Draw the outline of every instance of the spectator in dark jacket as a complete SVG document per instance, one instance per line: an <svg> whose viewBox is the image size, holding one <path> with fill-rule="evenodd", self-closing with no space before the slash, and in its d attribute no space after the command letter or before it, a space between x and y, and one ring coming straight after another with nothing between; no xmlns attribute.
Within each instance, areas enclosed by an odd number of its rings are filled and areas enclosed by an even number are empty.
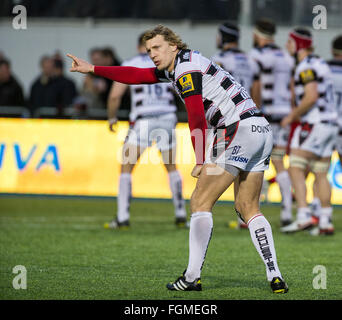
<svg viewBox="0 0 342 320"><path fill-rule="evenodd" d="M71 105L76 95L76 88L74 82L64 76L63 67L63 61L56 57L43 56L40 63L41 69L41 75L36 79L31 88L30 100L31 106L34 110L41 107L53 107L57 108L56 116L60 117L64 116L64 109Z"/></svg>
<svg viewBox="0 0 342 320"><path fill-rule="evenodd" d="M49 106L54 106L51 97L51 90L53 79L54 66L53 59L48 56L43 56L40 60L41 73L32 84L30 92L30 106L33 112L37 108Z"/></svg>
<svg viewBox="0 0 342 320"><path fill-rule="evenodd" d="M64 65L62 60L56 57L54 60L53 77L52 90L54 102L55 105L58 109L58 114L63 115L64 108L71 106L72 103L77 94L76 89L75 83L64 75Z"/></svg>
<svg viewBox="0 0 342 320"><path fill-rule="evenodd" d="M0 61L0 106L24 106L25 102L22 88L21 86L13 75L11 69L10 62L3 58Z"/></svg>

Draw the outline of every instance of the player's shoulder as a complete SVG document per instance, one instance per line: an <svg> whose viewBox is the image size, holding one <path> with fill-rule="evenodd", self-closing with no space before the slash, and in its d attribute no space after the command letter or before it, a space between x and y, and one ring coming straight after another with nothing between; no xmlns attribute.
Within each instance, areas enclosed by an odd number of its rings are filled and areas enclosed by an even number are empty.
<svg viewBox="0 0 342 320"><path fill-rule="evenodd" d="M342 60L332 59L326 61L328 65L332 68L336 68L337 70L340 69L342 70Z"/></svg>
<svg viewBox="0 0 342 320"><path fill-rule="evenodd" d="M273 42L262 47L257 47L253 48L250 52L250 55L253 57L258 58L261 60L268 60L273 57L278 55L282 55L283 53L281 49L275 44Z"/></svg>
<svg viewBox="0 0 342 320"><path fill-rule="evenodd" d="M320 81L330 74L331 72L328 65L326 61L320 57L316 55L311 54L304 58L298 65L296 69L296 73L299 77L300 81L305 84L312 81Z"/></svg>
<svg viewBox="0 0 342 320"><path fill-rule="evenodd" d="M212 61L221 66L221 67L230 65L234 64L236 57L234 56L238 53L237 52L230 50L223 50L214 54L210 59Z"/></svg>
<svg viewBox="0 0 342 320"><path fill-rule="evenodd" d="M209 59L203 57L199 51L198 51L187 49L183 50L180 50L177 55L176 58L175 73L175 77L176 79L183 75L187 73L201 72L202 66L206 63L208 64Z"/></svg>
<svg viewBox="0 0 342 320"><path fill-rule="evenodd" d="M248 54L251 58L255 59L260 57L261 53L261 49L257 47L255 47L251 49Z"/></svg>
<svg viewBox="0 0 342 320"><path fill-rule="evenodd" d="M320 72L325 70L328 68L328 64L327 63L324 59L319 56L314 54L310 54L305 59L304 58L298 66L299 71L307 69L312 69L319 73Z"/></svg>
<svg viewBox="0 0 342 320"><path fill-rule="evenodd" d="M211 56L211 60L215 61L219 60L223 60L222 59L224 56L224 52L222 51L220 51L215 53Z"/></svg>

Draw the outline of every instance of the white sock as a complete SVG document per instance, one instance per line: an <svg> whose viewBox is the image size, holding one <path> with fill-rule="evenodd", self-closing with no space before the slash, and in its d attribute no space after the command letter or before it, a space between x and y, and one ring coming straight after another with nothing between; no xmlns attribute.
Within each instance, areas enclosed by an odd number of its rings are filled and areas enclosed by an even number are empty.
<svg viewBox="0 0 342 320"><path fill-rule="evenodd" d="M131 183L131 174L129 173L122 173L120 174L119 183L119 189L117 201L118 204L117 219L120 222L122 222L129 219L130 217L129 211L131 195L132 184Z"/></svg>
<svg viewBox="0 0 342 320"><path fill-rule="evenodd" d="M281 212L281 219L284 220L291 220L292 218L292 201L291 182L290 177L287 170L281 172L276 176L276 180L279 186L282 198L282 204L283 208Z"/></svg>
<svg viewBox="0 0 342 320"><path fill-rule="evenodd" d="M282 277L279 268L278 269L276 254L273 239L272 233L272 229L269 223L265 217L260 213L251 217L247 223L250 232L251 238L256 249L263 261L266 267L266 273L268 281L270 281L275 277Z"/></svg>
<svg viewBox="0 0 342 320"><path fill-rule="evenodd" d="M327 226L328 224L332 222L332 218L333 208L331 207L323 207L320 212L319 227L323 228Z"/></svg>
<svg viewBox="0 0 342 320"><path fill-rule="evenodd" d="M175 210L175 216L178 217L186 217L185 201L182 194L182 178L178 170L174 170L174 171L169 172L169 183L172 194L173 202Z"/></svg>
<svg viewBox="0 0 342 320"><path fill-rule="evenodd" d="M213 226L212 212L196 212L191 215L189 237L189 261L185 276L186 281L191 282L200 277L201 270L203 265L209 243L211 238Z"/></svg>
<svg viewBox="0 0 342 320"><path fill-rule="evenodd" d="M313 216L317 217L318 218L320 217L321 207L321 203L319 198L315 197L315 199L314 197L311 203L311 208Z"/></svg>
<svg viewBox="0 0 342 320"><path fill-rule="evenodd" d="M301 221L306 220L308 220L311 216L311 212L309 208L307 207L301 207L297 209L297 220Z"/></svg>

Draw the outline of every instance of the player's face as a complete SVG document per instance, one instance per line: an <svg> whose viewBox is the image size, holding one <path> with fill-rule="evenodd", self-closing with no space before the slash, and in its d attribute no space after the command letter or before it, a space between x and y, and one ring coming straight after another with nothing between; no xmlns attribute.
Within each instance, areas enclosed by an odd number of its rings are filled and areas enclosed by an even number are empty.
<svg viewBox="0 0 342 320"><path fill-rule="evenodd" d="M156 66L158 70L167 70L171 72L173 70L175 57L178 51L177 46L169 44L167 41L165 41L163 36L159 35L151 39L146 41L146 46L147 52L152 60Z"/></svg>
<svg viewBox="0 0 342 320"><path fill-rule="evenodd" d="M216 37L216 45L217 49L222 49L222 36L218 33Z"/></svg>
<svg viewBox="0 0 342 320"><path fill-rule="evenodd" d="M258 48L259 47L259 43L257 35L254 33L253 34L253 46L254 48Z"/></svg>
<svg viewBox="0 0 342 320"><path fill-rule="evenodd" d="M288 51L292 56L295 55L296 51L296 45L295 41L291 38L289 37L286 44L286 47Z"/></svg>

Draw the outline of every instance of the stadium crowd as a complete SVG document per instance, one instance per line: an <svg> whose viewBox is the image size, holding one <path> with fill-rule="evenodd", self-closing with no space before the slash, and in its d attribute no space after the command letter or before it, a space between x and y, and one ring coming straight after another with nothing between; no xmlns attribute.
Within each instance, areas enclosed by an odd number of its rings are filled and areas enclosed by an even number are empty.
<svg viewBox="0 0 342 320"><path fill-rule="evenodd" d="M39 63L40 72L32 82L30 88L28 96L25 97L23 88L11 69L11 61L0 52L0 106L9 108L0 109L1 116L21 116L24 109L18 109L18 114L11 112L11 107L24 107L28 111L24 115L32 117L75 118L83 118L88 117L87 110L105 110L108 96L111 86L111 81L91 75L84 77L82 88L77 88L76 83L65 74L64 60L61 56L60 52L56 51L53 55L41 55ZM117 56L112 48L106 47L102 48L92 48L89 53L92 63L99 65L111 66L120 65L121 61ZM123 104L127 105L127 101L123 100ZM93 118L97 118L95 112ZM100 118L103 114L99 113Z"/></svg>

